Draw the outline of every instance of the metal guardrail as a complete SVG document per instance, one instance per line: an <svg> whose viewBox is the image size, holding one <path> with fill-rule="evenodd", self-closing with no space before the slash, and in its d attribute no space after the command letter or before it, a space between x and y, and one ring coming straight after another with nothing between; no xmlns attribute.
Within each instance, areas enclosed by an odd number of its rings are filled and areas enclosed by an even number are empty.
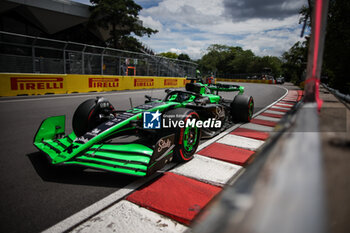
<svg viewBox="0 0 350 233"><path fill-rule="evenodd" d="M174 77L195 76L197 64L192 62L166 58L149 54L145 52L140 53L109 48L66 41L62 41L44 38L23 35L0 31L0 72L17 73L44 73L67 74L90 74L113 75L125 75L129 67L133 67L132 72L136 67L136 76L153 76Z"/></svg>
<svg viewBox="0 0 350 233"><path fill-rule="evenodd" d="M334 89L325 84L322 84L324 87L334 95L340 99L348 103L350 103L350 95L348 94L344 94L339 91L340 90Z"/></svg>

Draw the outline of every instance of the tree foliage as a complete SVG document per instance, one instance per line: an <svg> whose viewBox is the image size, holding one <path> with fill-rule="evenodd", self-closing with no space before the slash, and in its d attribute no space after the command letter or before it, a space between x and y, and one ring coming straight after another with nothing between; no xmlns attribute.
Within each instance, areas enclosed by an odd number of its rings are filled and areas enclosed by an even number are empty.
<svg viewBox="0 0 350 233"><path fill-rule="evenodd" d="M324 49L324 55L322 71L322 75L329 77L329 84L335 88L345 93L350 93L350 83L348 77L348 64L350 64L350 13L350 1L346 0L329 0L329 6ZM302 79L302 74L306 68L308 45L309 38L306 36L306 41L302 43L298 42L287 52L283 54L284 63L283 68L285 75L293 80L298 80ZM300 23L306 21L306 25L310 28L310 17L307 17L311 12L309 7L304 7L300 10L301 18Z"/></svg>
<svg viewBox="0 0 350 233"><path fill-rule="evenodd" d="M162 52L164 53L160 53L157 55L162 56L168 58L181 60L186 61L191 61L191 60L188 54L182 53L178 55L177 53L171 52Z"/></svg>
<svg viewBox="0 0 350 233"><path fill-rule="evenodd" d="M282 55L283 60L282 71L283 69L283 74L286 79L286 80L291 81L295 83L299 83L302 79L304 73L306 69L307 60L308 48L308 39L303 42L298 42L294 44L291 48Z"/></svg>
<svg viewBox="0 0 350 233"><path fill-rule="evenodd" d="M276 76L281 74L281 69L282 61L277 57L268 56L260 57L256 56L251 50L245 50L240 47L235 47L224 45L214 44L208 47L207 52L199 61L199 66L204 74L208 73L213 72L219 77L227 77L229 78L236 74L245 74L249 75L255 73L262 73L264 68L268 67L272 69L272 74Z"/></svg>
<svg viewBox="0 0 350 233"><path fill-rule="evenodd" d="M350 1L346 0L331 0L329 3L329 9L325 44L323 73L329 77L330 84L335 88L338 89L344 93L350 94L349 68L350 60L350 13Z"/></svg>
<svg viewBox="0 0 350 233"><path fill-rule="evenodd" d="M178 60L188 61L192 61L191 60L188 54L182 53L180 55L179 53Z"/></svg>
<svg viewBox="0 0 350 233"><path fill-rule="evenodd" d="M173 52L164 52L157 55L162 56L167 58L176 59L178 58L178 54L177 54Z"/></svg>
<svg viewBox="0 0 350 233"><path fill-rule="evenodd" d="M144 27L138 17L139 11L143 8L132 0L89 0L93 4L90 8L91 13L90 20L90 25L99 27L105 30L109 31L109 37L107 41L109 44L115 48L124 49L135 50L135 48L141 47L141 43L135 38L131 36L134 35L141 37L146 35L149 36L157 32L158 31L147 27Z"/></svg>

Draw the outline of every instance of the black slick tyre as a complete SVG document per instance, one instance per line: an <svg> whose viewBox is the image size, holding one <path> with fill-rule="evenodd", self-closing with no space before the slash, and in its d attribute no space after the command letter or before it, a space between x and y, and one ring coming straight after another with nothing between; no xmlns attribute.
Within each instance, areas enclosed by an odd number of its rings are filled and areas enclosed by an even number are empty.
<svg viewBox="0 0 350 233"><path fill-rule="evenodd" d="M73 130L77 137L84 135L90 128L91 128L92 124L91 120L93 119L94 112L96 105L96 99L88 99L79 105L75 112L74 111L72 126L73 126Z"/></svg>
<svg viewBox="0 0 350 233"><path fill-rule="evenodd" d="M252 119L254 107L254 101L252 96L243 95L237 94L239 95L236 95L230 106L231 108L231 112L232 118L234 122L248 122Z"/></svg>
<svg viewBox="0 0 350 233"><path fill-rule="evenodd" d="M112 104L107 100L101 97L97 97L96 99L89 99L80 104L74 113L73 118L73 130L77 137L84 135L87 132L95 128L102 123L110 119L114 115L113 113L115 110Z"/></svg>

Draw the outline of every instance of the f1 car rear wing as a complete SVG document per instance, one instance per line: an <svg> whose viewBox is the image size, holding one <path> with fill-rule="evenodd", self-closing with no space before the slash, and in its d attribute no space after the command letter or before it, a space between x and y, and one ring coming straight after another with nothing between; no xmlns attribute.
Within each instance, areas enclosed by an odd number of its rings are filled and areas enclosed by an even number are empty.
<svg viewBox="0 0 350 233"><path fill-rule="evenodd" d="M239 91L240 94L243 94L244 92L244 87L242 86L236 85L222 84L218 83L220 84L212 84L207 86L209 90L210 90L212 94L216 91L216 93L217 95L219 91L228 92L232 92Z"/></svg>
<svg viewBox="0 0 350 233"><path fill-rule="evenodd" d="M196 78L190 77L189 77L186 79L191 81L189 85L188 83L186 86L186 90L190 89L190 91L191 91L202 94L206 93L205 89L207 88L210 90L211 94L215 94L217 95L220 91L223 92L232 92L239 91L240 95L244 93L244 88L243 86L227 84L220 84L222 83L214 84L204 84L202 83L202 79L200 78L194 77Z"/></svg>

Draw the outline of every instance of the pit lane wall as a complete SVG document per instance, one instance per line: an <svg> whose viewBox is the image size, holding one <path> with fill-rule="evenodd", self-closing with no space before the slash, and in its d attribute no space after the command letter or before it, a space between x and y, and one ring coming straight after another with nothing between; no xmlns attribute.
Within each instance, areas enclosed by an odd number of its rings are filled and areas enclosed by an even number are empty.
<svg viewBox="0 0 350 233"><path fill-rule="evenodd" d="M162 77L128 76L91 75L59 74L34 74L12 73L0 73L0 96L36 95L53 94L81 93L94 92L111 91L158 88L173 88L184 87L187 81L183 78L175 77Z"/></svg>
<svg viewBox="0 0 350 233"><path fill-rule="evenodd" d="M218 81L229 82L239 82L254 83L271 84L276 84L276 81L274 80L264 80L248 79L230 79L219 78L215 79Z"/></svg>

